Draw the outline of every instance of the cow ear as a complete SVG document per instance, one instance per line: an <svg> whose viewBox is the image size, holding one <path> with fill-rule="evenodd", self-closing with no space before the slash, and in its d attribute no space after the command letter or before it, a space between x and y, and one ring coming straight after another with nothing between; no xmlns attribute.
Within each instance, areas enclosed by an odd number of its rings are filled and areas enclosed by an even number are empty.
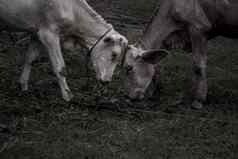
<svg viewBox="0 0 238 159"><path fill-rule="evenodd" d="M146 63L155 64L157 64L159 62L168 55L168 51L164 50L151 50L147 51L143 52L143 53L141 57Z"/></svg>

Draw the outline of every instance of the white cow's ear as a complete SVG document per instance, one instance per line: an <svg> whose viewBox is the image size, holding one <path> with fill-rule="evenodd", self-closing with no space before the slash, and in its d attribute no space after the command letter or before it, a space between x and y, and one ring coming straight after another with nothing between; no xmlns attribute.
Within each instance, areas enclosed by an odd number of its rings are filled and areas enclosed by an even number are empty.
<svg viewBox="0 0 238 159"><path fill-rule="evenodd" d="M155 64L159 63L160 61L168 55L168 51L164 50L151 50L143 52L143 53L141 57L146 63Z"/></svg>

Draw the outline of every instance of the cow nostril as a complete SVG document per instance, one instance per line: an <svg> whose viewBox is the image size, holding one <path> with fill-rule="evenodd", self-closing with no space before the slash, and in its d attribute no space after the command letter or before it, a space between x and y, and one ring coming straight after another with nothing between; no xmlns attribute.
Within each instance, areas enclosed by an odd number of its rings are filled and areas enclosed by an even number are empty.
<svg viewBox="0 0 238 159"><path fill-rule="evenodd" d="M111 60L114 61L117 59L117 53L116 52L112 52L112 55Z"/></svg>
<svg viewBox="0 0 238 159"><path fill-rule="evenodd" d="M141 91L134 91L136 92L131 92L129 95L130 100L135 101L139 101L143 99L145 98L143 97L145 97L143 92Z"/></svg>
<svg viewBox="0 0 238 159"><path fill-rule="evenodd" d="M144 95L143 92L139 91L136 91L136 97L139 101L140 100L144 99Z"/></svg>
<svg viewBox="0 0 238 159"><path fill-rule="evenodd" d="M139 97L140 100L144 99L144 94L141 94L140 92Z"/></svg>

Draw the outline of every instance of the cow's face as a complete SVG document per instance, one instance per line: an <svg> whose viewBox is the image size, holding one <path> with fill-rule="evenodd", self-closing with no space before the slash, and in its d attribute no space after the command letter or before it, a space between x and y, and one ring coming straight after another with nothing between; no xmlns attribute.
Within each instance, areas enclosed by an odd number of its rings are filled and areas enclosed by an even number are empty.
<svg viewBox="0 0 238 159"><path fill-rule="evenodd" d="M117 33L111 33L113 34L109 34L106 36L101 40L99 42L93 49L91 53L91 58L96 74L97 79L103 82L110 82L112 79L113 73L116 67L121 61L123 56L124 56L127 46L128 42L126 38L123 36Z"/></svg>
<svg viewBox="0 0 238 159"><path fill-rule="evenodd" d="M124 63L124 66L126 70L126 76L125 85L129 92L129 97L132 99L143 99L145 95L145 93L152 80L155 73L154 64L158 63L162 58L166 57L167 54L168 53L162 50L151 50L147 51L137 48L133 46L130 46L127 51Z"/></svg>

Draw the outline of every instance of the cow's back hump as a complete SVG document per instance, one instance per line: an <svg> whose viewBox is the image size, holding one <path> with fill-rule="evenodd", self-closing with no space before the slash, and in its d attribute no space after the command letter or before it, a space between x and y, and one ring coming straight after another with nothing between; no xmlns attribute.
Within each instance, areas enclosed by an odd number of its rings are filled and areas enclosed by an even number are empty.
<svg viewBox="0 0 238 159"><path fill-rule="evenodd" d="M44 1L38 0L10 0L8 1L4 0L0 0L0 29L12 30L16 30L31 31L37 30L41 23L44 23L45 15L46 13L44 9L45 3L48 0L42 0Z"/></svg>

